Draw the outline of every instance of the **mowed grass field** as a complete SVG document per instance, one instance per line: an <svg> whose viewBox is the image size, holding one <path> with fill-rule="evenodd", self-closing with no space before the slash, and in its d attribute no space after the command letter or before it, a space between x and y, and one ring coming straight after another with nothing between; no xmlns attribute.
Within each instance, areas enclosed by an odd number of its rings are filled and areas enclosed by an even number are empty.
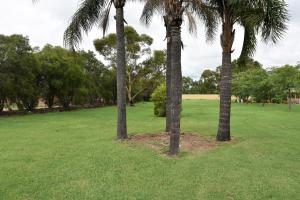
<svg viewBox="0 0 300 200"><path fill-rule="evenodd" d="M294 106L292 112L288 112L288 105L267 105L263 107L257 104L233 104L232 115L232 134L235 140L230 144L221 145L217 148L205 153L193 154L183 153L177 158L169 158L146 147L129 145L115 140L116 118L116 107L110 107L61 113L54 113L4 118L0 118L0 200L21 199L27 200L34 199L102 199L107 200L118 199L122 200L147 199L157 200L162 199L178 200L209 199L263 199L293 200L300 199L300 106ZM206 137L214 137L217 131L218 109L218 101L198 100L186 100L183 104L182 128L184 132L198 133ZM128 130L130 135L163 132L165 119L154 117L152 103L140 103L135 107L128 108Z"/></svg>

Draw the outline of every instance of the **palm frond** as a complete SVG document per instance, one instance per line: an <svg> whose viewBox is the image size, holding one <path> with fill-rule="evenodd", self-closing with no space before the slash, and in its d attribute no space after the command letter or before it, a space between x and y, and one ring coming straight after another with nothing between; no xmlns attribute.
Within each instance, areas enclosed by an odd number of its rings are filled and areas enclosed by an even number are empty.
<svg viewBox="0 0 300 200"><path fill-rule="evenodd" d="M143 24L148 25L150 24L152 19L155 14L159 14L163 15L164 11L164 2L161 0L142 0L140 1L144 2L144 6L140 20Z"/></svg>
<svg viewBox="0 0 300 200"><path fill-rule="evenodd" d="M195 18L191 12L186 11L185 13L184 11L184 13L187 18L188 25L188 29L190 33L195 33L196 35L197 31L197 23L195 19Z"/></svg>
<svg viewBox="0 0 300 200"><path fill-rule="evenodd" d="M218 28L219 23L218 14L217 10L215 8L208 4L203 2L204 1L194 1L192 0L189 9L191 9L193 13L195 13L200 21L202 23L203 23L206 30L206 40L209 41L213 40L215 38Z"/></svg>
<svg viewBox="0 0 300 200"><path fill-rule="evenodd" d="M275 43L280 39L281 39L287 29L287 21L289 20L289 16L286 2L283 0L265 0L266 10L265 8L264 18L261 25L261 33L262 37L265 42L271 41L271 42Z"/></svg>
<svg viewBox="0 0 300 200"><path fill-rule="evenodd" d="M99 19L100 17L100 23L99 21L100 27L103 31L103 36L104 36L108 28L109 24L109 20L110 12L113 2L114 1L110 1L108 5L105 10L106 11L102 11L104 12L100 13Z"/></svg>
<svg viewBox="0 0 300 200"><path fill-rule="evenodd" d="M71 20L71 22L67 28L64 34L64 45L72 48L77 46L79 42L81 42L83 35L83 33L87 33L96 23L98 23L101 18L101 14L105 8L109 5L110 1L100 0L84 0L80 5L78 10L76 11Z"/></svg>
<svg viewBox="0 0 300 200"><path fill-rule="evenodd" d="M256 31L253 27L250 27L246 25L244 27L244 38L243 45L240 57L239 61L240 60L242 61L249 57L253 56L254 53L256 49L257 44Z"/></svg>

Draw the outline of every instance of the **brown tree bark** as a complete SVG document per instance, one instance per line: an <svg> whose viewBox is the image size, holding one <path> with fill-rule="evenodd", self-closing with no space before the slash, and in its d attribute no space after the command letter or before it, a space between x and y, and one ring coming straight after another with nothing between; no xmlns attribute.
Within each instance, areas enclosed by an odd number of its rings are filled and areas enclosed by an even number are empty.
<svg viewBox="0 0 300 200"><path fill-rule="evenodd" d="M170 131L171 121L171 37L168 23L166 19L165 20L166 33L167 45L167 54L166 73L166 132L168 132Z"/></svg>
<svg viewBox="0 0 300 200"><path fill-rule="evenodd" d="M223 59L221 72L220 93L220 107L219 120L219 124L217 138L218 141L227 141L231 139L230 134L230 125L231 105L231 53L227 53L223 52Z"/></svg>
<svg viewBox="0 0 300 200"><path fill-rule="evenodd" d="M125 49L125 45L124 22L124 15L123 8L125 4L125 1L114 1L114 3L116 10L116 24L117 46L117 106L118 110L117 129L117 138L122 140L128 138L127 132L126 111L126 72Z"/></svg>
<svg viewBox="0 0 300 200"><path fill-rule="evenodd" d="M171 156L179 154L180 132L180 123L181 113L182 91L182 82L181 59L181 49L182 45L181 40L181 22L179 23L175 23L175 25L172 25L170 30L171 32L171 88L171 92L170 90L171 98L171 116L170 139L170 148L169 153Z"/></svg>
<svg viewBox="0 0 300 200"><path fill-rule="evenodd" d="M218 132L216 137L217 141L227 141L231 140L230 129L231 106L231 91L232 69L232 64L231 59L232 47L235 35L235 31L233 29L233 23L229 11L225 10L224 15L223 27L221 37L221 45L223 50L222 59L221 77L220 84L220 106L219 121Z"/></svg>

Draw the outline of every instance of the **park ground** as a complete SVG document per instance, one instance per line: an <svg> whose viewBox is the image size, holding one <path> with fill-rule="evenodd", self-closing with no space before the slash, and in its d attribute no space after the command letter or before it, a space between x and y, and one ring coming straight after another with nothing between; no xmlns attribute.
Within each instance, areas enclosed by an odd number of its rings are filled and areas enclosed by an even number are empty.
<svg viewBox="0 0 300 200"><path fill-rule="evenodd" d="M252 199L284 199L299 200L300 182L300 106L294 106L292 112L288 111L287 105L267 105L263 107L258 104L233 104L232 113L232 128L233 142L219 145L208 151L195 153L183 152L176 158L171 158L160 152L154 150L146 145L135 145L130 142L120 142L115 140L116 118L116 107L110 107L59 113L37 114L24 116L4 117L0 118L0 199L10 200L21 199L27 200L34 199L131 199L149 199L153 200L166 199L239 199L243 200ZM182 132L197 134L203 138L213 139L217 131L218 111L219 107L218 101L210 100L185 100L183 104L182 123ZM135 107L128 107L128 129L130 136L160 133L164 130L164 118L153 117L153 103L140 103Z"/></svg>

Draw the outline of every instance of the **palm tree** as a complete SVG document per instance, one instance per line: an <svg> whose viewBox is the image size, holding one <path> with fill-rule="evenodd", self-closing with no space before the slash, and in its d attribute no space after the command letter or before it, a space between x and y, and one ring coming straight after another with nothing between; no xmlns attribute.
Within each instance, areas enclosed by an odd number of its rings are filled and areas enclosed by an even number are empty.
<svg viewBox="0 0 300 200"><path fill-rule="evenodd" d="M109 24L109 19L111 7L114 6L116 10L116 17L115 15L116 23L117 47L117 94L118 114L117 131L117 135L118 139L127 139L126 108L126 75L125 50L124 27L124 13L123 9L127 0L84 0L80 5L79 9L75 13L72 18L71 22L66 30L64 34L64 41L66 46L73 48L77 46L80 41L82 41L83 32L88 33L93 26L99 24L102 30L104 35Z"/></svg>
<svg viewBox="0 0 300 200"><path fill-rule="evenodd" d="M208 27L207 32L210 39L213 36L215 31L215 27L214 11L204 7L201 0L182 1L174 0L144 0L145 4L141 20L146 24L150 23L153 15L157 13L163 16L166 30L167 46L167 76L166 80L167 92L167 108L166 127L166 131L170 133L170 144L169 155L177 155L179 151L180 133L180 119L182 95L182 83L181 60L181 50L182 46L181 33L181 26L183 21L183 17L186 16L189 24L189 31L192 32L196 30L196 23L195 18L196 16L203 20Z"/></svg>
<svg viewBox="0 0 300 200"><path fill-rule="evenodd" d="M255 50L257 41L257 34L261 33L262 40L266 42L270 41L276 43L281 38L287 27L286 23L288 19L287 5L284 0L207 0L206 2L210 8L217 11L222 24L221 45L223 50L221 74L220 89L220 108L218 132L216 138L219 141L228 141L231 139L230 132L231 99L231 84L232 74L231 70L232 66L231 60L232 48L235 37L234 25L238 24L244 27L245 31L244 35L243 50L242 48L241 58L244 58L253 54Z"/></svg>

